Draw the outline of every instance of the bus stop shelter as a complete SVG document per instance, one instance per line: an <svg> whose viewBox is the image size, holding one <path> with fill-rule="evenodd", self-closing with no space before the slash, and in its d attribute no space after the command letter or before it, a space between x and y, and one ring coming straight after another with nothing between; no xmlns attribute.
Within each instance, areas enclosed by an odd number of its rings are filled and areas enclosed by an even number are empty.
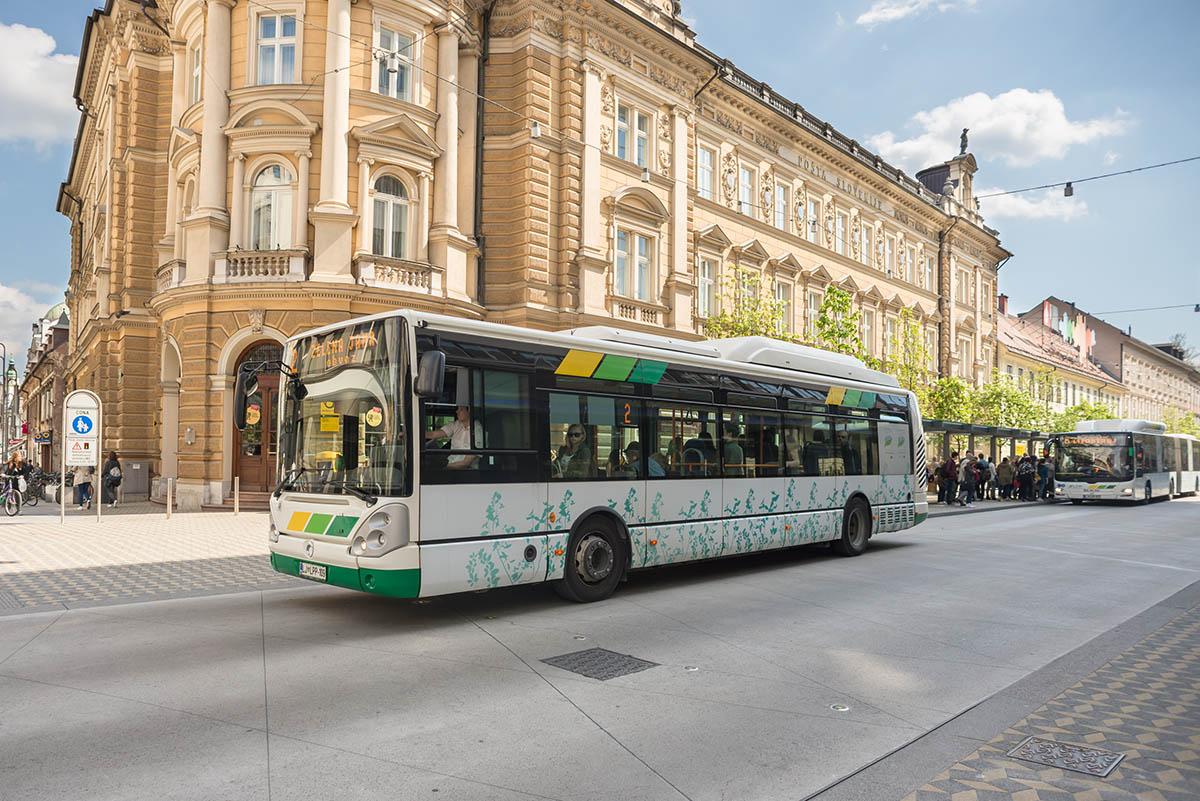
<svg viewBox="0 0 1200 801"><path fill-rule="evenodd" d="M992 460L997 461L1007 456L1011 458L1029 453L1041 456L1050 435L1034 430L1001 427L932 419L923 420L927 451L930 459L944 460L952 451L976 453L983 452Z"/></svg>

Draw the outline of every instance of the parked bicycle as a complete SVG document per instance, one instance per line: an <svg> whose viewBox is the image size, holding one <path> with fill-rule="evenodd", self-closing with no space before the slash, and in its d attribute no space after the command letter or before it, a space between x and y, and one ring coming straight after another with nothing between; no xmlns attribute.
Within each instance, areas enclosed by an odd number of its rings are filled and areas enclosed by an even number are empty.
<svg viewBox="0 0 1200 801"><path fill-rule="evenodd" d="M39 468L34 468L26 482L26 488L22 495L22 499L24 504L32 507L36 506L42 498L47 481L48 474L43 471Z"/></svg>

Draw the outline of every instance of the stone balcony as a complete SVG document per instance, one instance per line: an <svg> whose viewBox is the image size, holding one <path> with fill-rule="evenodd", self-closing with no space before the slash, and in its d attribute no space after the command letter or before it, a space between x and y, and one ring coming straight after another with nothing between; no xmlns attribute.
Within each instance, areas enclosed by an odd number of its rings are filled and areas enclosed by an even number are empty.
<svg viewBox="0 0 1200 801"><path fill-rule="evenodd" d="M296 249L282 250L284 249L266 251L232 250L217 258L214 268L213 283L221 284L238 283L282 282L301 282L306 280L308 254L306 250Z"/></svg>
<svg viewBox="0 0 1200 801"><path fill-rule="evenodd" d="M610 314L616 319L625 321L651 325L662 325L665 320L665 313L670 310L666 306L656 303L610 294L607 299Z"/></svg>
<svg viewBox="0 0 1200 801"><path fill-rule="evenodd" d="M386 289L405 291L440 297L444 294L444 276L442 268L428 263L387 257L370 254L360 254L354 260L355 274L359 282L366 285Z"/></svg>
<svg viewBox="0 0 1200 801"><path fill-rule="evenodd" d="M180 285L185 278L185 261L181 259L172 259L159 266L156 272L156 285L158 293Z"/></svg>

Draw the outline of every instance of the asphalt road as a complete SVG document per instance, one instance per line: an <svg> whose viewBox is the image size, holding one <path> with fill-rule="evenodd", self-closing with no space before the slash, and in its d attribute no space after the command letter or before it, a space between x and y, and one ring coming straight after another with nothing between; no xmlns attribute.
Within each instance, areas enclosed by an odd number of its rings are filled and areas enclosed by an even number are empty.
<svg viewBox="0 0 1200 801"><path fill-rule="evenodd" d="M607 603L572 606L542 587L450 597L424 603L394 602L319 586L0 617L0 797L19 799L563 799L802 799L925 732L1200 578L1200 499L1138 507L1031 507L931 520L910 532L882 536L859 558L847 559L810 549L637 574ZM657 663L631 675L598 682L543 663L544 659L596 646Z"/></svg>

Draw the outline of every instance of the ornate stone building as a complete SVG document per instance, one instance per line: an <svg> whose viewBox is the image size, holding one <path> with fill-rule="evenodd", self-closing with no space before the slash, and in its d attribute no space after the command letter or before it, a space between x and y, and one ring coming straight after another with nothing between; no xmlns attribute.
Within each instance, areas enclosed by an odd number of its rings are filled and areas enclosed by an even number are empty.
<svg viewBox="0 0 1200 801"><path fill-rule="evenodd" d="M24 450L27 461L47 471L58 470L61 462L60 435L62 428L62 410L65 397L67 347L70 327L66 306L60 303L51 308L33 324L30 348L27 353L25 371L19 389L19 407L24 418Z"/></svg>
<svg viewBox="0 0 1200 801"><path fill-rule="evenodd" d="M880 355L903 308L923 321L939 371L982 379L994 361L996 269L1007 254L975 211L971 183L976 161L966 153L910 178L837 130L700 46L670 0L595 0L561 3L526 0L162 0L148 14L134 0L111 0L87 22L76 89L82 120L59 208L72 222L70 383L99 391L109 410L108 440L132 458L152 458L157 474L177 477L182 504L220 503L238 475L244 488L266 489L271 483L270 403L260 430L241 435L231 427L231 386L239 363L276 352L284 338L312 326L399 306L554 329L601 322L699 337L731 269L754 269L788 309L786 326L803 332L830 284L848 288L863 311L867 350Z"/></svg>

